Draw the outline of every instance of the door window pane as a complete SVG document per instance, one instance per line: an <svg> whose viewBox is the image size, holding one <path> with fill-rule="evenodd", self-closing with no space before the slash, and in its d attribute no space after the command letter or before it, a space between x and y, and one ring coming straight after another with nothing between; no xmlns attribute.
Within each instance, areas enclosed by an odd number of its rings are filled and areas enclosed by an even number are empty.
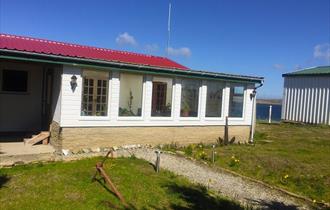
<svg viewBox="0 0 330 210"><path fill-rule="evenodd" d="M82 97L81 116L107 116L108 106L108 90L109 72L102 72L86 70L83 73L83 90Z"/></svg>
<svg viewBox="0 0 330 210"><path fill-rule="evenodd" d="M241 85L236 85L238 86L233 86L230 88L230 92L229 111L229 117L239 117L239 118L243 117L243 111L244 93L245 87Z"/></svg>
<svg viewBox="0 0 330 210"><path fill-rule="evenodd" d="M208 81L207 84L207 90L206 109L206 117L221 117L222 111L222 99L224 84L220 82Z"/></svg>
<svg viewBox="0 0 330 210"><path fill-rule="evenodd" d="M193 80L185 79L183 80L182 81L181 102L181 117L197 117L198 115L199 92L200 85L200 81L198 80Z"/></svg>
<svg viewBox="0 0 330 210"><path fill-rule="evenodd" d="M154 77L153 80L152 101L152 109L151 116L160 116L169 117L171 116L172 98L172 89L173 83L171 78Z"/></svg>
<svg viewBox="0 0 330 210"><path fill-rule="evenodd" d="M143 86L143 75L139 75L122 73L121 75L120 73L120 91L119 112L119 116L141 116L142 114L142 108Z"/></svg>

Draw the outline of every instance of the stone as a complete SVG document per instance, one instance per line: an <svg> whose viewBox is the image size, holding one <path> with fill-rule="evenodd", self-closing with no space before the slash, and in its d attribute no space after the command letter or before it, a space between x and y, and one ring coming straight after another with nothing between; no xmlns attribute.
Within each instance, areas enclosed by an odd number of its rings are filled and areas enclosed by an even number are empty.
<svg viewBox="0 0 330 210"><path fill-rule="evenodd" d="M101 150L98 146L97 148L92 148L91 151L95 153L97 153L101 152Z"/></svg>
<svg viewBox="0 0 330 210"><path fill-rule="evenodd" d="M64 156L68 156L70 154L70 150L66 149L62 149L62 153Z"/></svg>
<svg viewBox="0 0 330 210"><path fill-rule="evenodd" d="M82 151L84 153L90 153L91 150L88 148L83 148Z"/></svg>

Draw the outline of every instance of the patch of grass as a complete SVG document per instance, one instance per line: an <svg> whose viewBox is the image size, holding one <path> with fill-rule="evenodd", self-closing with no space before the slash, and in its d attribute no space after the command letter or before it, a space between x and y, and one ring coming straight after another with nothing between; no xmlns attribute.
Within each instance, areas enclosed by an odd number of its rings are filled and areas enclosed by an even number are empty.
<svg viewBox="0 0 330 210"><path fill-rule="evenodd" d="M282 123L274 124L258 123L256 128L255 145L233 145L216 147L217 156L215 166L226 168L246 176L261 180L267 183L310 198L319 202L330 202L330 158L329 154L330 148L330 126L318 126ZM197 154L202 150L194 149L189 155L199 159ZM210 156L212 149L204 146L203 151ZM207 161L207 158L202 159Z"/></svg>
<svg viewBox="0 0 330 210"><path fill-rule="evenodd" d="M92 183L91 179L95 171L95 164L102 158L94 158L70 162L61 162L45 164L35 164L15 167L10 169L0 169L0 203L1 209L71 209L125 209L120 202L102 181ZM106 161L104 168L129 205L129 209L243 209L238 204L223 198L211 195L204 187L194 185L184 178L164 170L159 173L155 173L152 166L147 162L134 158L119 158Z"/></svg>

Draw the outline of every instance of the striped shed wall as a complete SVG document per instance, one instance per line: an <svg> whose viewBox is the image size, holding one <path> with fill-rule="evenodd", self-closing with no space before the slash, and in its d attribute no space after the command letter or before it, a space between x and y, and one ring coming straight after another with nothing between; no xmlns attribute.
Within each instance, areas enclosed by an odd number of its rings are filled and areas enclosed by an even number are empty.
<svg viewBox="0 0 330 210"><path fill-rule="evenodd" d="M330 125L330 75L323 75L319 74L309 75L305 74L303 75L297 74L299 75L284 74L284 85L282 111L282 120L288 121L308 123L315 124L326 124Z"/></svg>

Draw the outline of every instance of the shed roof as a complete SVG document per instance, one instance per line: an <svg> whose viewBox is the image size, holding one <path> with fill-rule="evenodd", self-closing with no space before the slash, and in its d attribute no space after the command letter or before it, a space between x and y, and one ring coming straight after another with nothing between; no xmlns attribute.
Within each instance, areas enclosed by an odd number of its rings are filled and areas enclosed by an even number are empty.
<svg viewBox="0 0 330 210"><path fill-rule="evenodd" d="M320 66L316 67L308 68L293 72L283 74L282 76L284 77L291 76L317 76L330 75L330 66Z"/></svg>

